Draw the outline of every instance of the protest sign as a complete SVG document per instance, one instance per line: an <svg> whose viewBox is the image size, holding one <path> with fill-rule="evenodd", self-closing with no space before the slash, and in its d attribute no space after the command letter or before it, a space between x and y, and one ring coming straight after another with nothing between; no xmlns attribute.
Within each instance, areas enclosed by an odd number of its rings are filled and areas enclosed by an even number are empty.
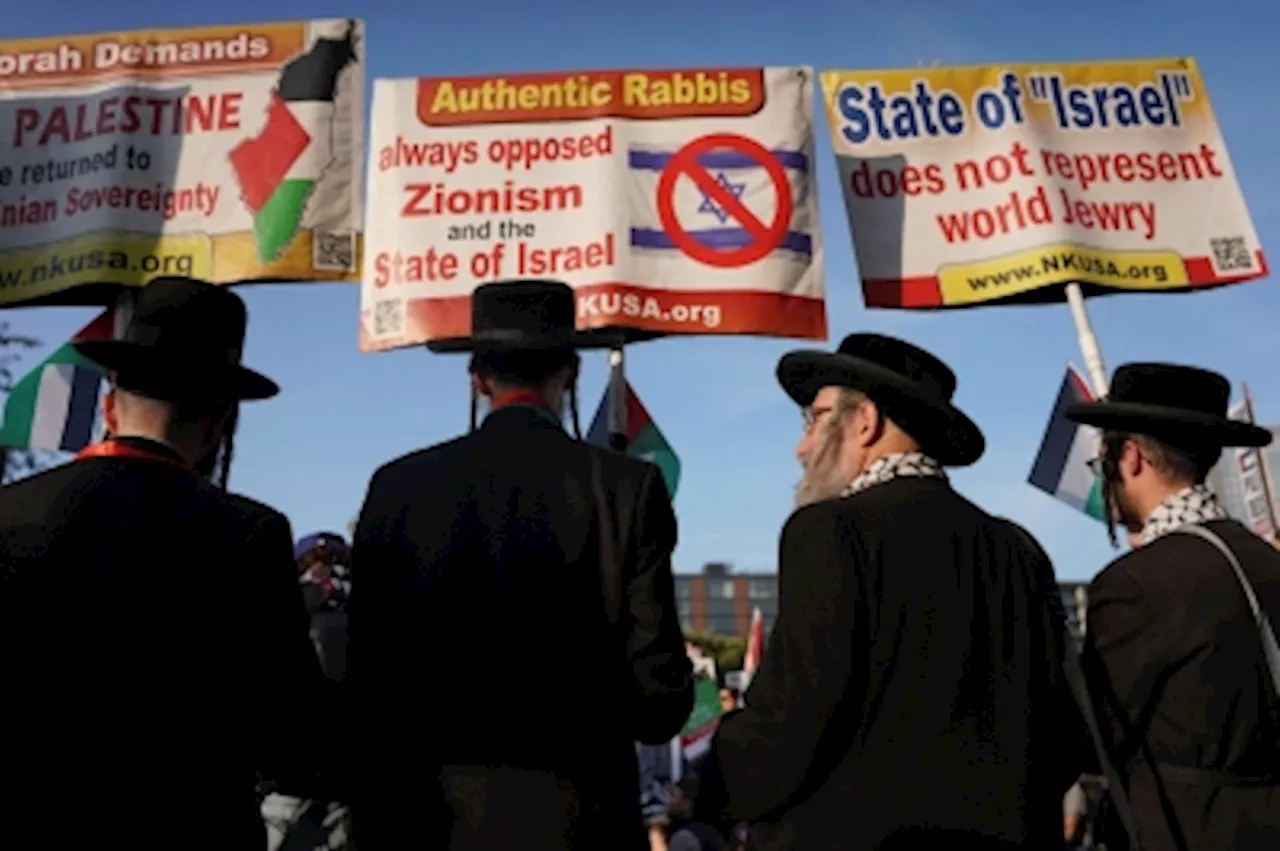
<svg viewBox="0 0 1280 851"><path fill-rule="evenodd" d="M188 275L220 283L248 280L354 280L359 269L359 233L362 221L363 118L362 27L357 21L319 20L295 22L0 41L0 141L6 153L0 165L0 307L28 303L110 303L103 289L143 285L162 275Z"/></svg>
<svg viewBox="0 0 1280 851"><path fill-rule="evenodd" d="M1264 473L1264 457L1260 448L1234 448L1235 471L1242 499L1244 516L1240 518L1259 536L1268 541L1276 540L1276 531L1267 479ZM1246 400L1232 407L1228 415L1231 419L1254 422L1250 403Z"/></svg>
<svg viewBox="0 0 1280 851"><path fill-rule="evenodd" d="M825 339L823 273L812 150L812 71L802 67L684 71L625 71L377 81L373 90L368 241L363 277L360 348L369 351L464 338L470 334L470 293L482 282L521 277L562 279L577 291L579 329L620 329L641 334L746 334Z"/></svg>
<svg viewBox="0 0 1280 851"><path fill-rule="evenodd" d="M822 73L824 96L867 306L924 309L967 306L999 300L1054 301L1063 299L1063 283L1081 282L1086 293L1179 290L1232 283L1264 276L1267 267L1197 66L1188 58L1084 65L1027 65Z"/></svg>

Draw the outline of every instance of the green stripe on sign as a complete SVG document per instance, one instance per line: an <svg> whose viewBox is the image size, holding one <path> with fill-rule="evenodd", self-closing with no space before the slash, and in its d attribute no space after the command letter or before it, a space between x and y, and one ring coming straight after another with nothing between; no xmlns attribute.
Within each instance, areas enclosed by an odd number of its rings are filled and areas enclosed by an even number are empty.
<svg viewBox="0 0 1280 851"><path fill-rule="evenodd" d="M280 184L254 219L254 229L260 258L265 262L275 261L297 234L306 202L315 184L315 180L286 180Z"/></svg>

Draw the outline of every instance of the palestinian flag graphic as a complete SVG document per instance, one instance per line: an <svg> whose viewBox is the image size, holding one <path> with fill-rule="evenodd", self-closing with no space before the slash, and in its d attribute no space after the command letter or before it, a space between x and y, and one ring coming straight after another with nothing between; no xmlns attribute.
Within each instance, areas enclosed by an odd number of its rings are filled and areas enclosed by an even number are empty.
<svg viewBox="0 0 1280 851"><path fill-rule="evenodd" d="M342 39L321 38L304 54L285 64L271 99L263 131L235 147L229 156L244 202L254 216L254 228L259 258L264 262L275 261L298 233L308 200L325 170L332 164L332 144L335 94L341 72L355 61L355 22L350 22Z"/></svg>

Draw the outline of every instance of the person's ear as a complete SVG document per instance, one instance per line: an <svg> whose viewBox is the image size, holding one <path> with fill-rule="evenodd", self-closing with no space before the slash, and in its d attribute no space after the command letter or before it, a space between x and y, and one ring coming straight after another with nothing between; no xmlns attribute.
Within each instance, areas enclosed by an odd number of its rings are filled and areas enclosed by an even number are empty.
<svg viewBox="0 0 1280 851"><path fill-rule="evenodd" d="M491 398L494 394L492 380L478 373L473 372L470 374L472 389L477 395Z"/></svg>
<svg viewBox="0 0 1280 851"><path fill-rule="evenodd" d="M866 399L858 404L851 417L853 423L855 440L860 447L866 448L876 443L883 434L885 426L885 419L883 413L873 401Z"/></svg>
<svg viewBox="0 0 1280 851"><path fill-rule="evenodd" d="M1126 440L1122 447L1119 465L1119 469L1125 478L1135 478L1142 470L1145 462L1137 442L1133 440Z"/></svg>
<svg viewBox="0 0 1280 851"><path fill-rule="evenodd" d="M102 398L100 406L105 431L108 436L119 433L119 421L117 393L114 387L110 387Z"/></svg>

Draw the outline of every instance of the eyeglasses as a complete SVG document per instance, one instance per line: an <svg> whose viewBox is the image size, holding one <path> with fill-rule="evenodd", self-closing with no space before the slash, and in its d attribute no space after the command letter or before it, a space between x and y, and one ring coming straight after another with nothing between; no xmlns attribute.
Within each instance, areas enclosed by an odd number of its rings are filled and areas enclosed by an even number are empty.
<svg viewBox="0 0 1280 851"><path fill-rule="evenodd" d="M1089 459L1085 462L1087 466L1095 476L1102 477L1105 475L1106 463L1106 456L1102 455L1098 455ZM1151 459L1139 449L1138 457L1148 464L1152 463Z"/></svg>
<svg viewBox="0 0 1280 851"><path fill-rule="evenodd" d="M829 406L824 407L809 407L802 409L802 421L805 434L811 433L823 417L833 412L834 408Z"/></svg>

